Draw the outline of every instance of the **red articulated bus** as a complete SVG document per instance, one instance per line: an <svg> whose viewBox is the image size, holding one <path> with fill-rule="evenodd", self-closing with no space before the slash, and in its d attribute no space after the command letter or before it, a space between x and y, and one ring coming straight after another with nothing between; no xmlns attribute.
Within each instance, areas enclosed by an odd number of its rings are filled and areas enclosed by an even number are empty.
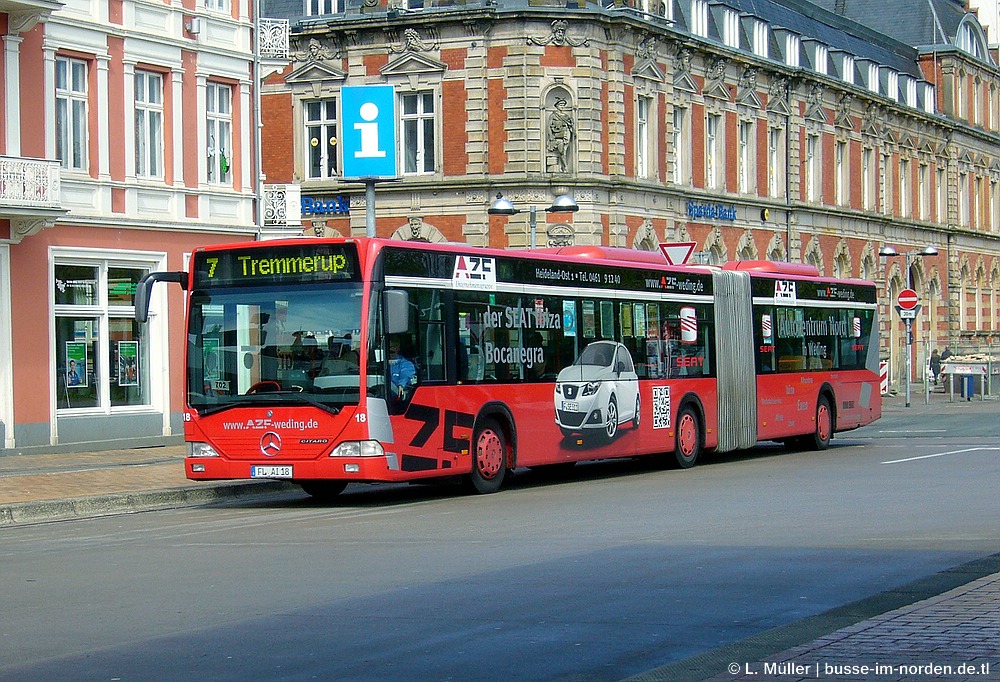
<svg viewBox="0 0 1000 682"><path fill-rule="evenodd" d="M188 290L185 433L187 443L186 474L190 479L288 479L318 498L338 495L350 481L404 481L462 475L481 494L498 490L512 469L647 455L674 466L691 467L703 452L751 448L760 441L782 441L794 447L826 449L834 433L868 424L881 416L875 284L821 277L813 266L741 260L721 267L668 265L662 254L595 246L512 251L377 239L299 239L215 246L194 251L189 272L152 273L138 286L136 316L144 322L154 281L176 281Z"/></svg>

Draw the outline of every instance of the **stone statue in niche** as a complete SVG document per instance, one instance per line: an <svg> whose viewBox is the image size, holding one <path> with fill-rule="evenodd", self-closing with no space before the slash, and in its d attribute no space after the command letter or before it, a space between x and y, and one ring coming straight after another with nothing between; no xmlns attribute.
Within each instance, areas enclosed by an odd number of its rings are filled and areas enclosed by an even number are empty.
<svg viewBox="0 0 1000 682"><path fill-rule="evenodd" d="M546 147L548 154L548 167L560 173L568 173L570 169L570 157L575 134L575 121L566 99L560 97L555 101L554 110L550 115L547 130L548 134Z"/></svg>

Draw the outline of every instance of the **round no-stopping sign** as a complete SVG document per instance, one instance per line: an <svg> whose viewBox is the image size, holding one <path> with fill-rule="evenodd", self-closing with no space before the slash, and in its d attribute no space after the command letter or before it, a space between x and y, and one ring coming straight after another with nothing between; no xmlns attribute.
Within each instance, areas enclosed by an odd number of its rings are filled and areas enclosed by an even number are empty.
<svg viewBox="0 0 1000 682"><path fill-rule="evenodd" d="M900 308L904 310L912 310L918 305L918 294L912 289L902 289L897 296L897 302Z"/></svg>

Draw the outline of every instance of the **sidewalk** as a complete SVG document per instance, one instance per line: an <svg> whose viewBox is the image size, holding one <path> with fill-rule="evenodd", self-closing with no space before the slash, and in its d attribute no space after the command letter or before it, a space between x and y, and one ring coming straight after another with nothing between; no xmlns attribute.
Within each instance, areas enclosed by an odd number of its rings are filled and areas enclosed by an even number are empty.
<svg viewBox="0 0 1000 682"><path fill-rule="evenodd" d="M230 497L252 495L289 488L289 484L275 481L248 481L212 483L189 481L184 474L184 445L81 453L39 454L17 454L0 456L0 528L4 525L86 517L201 504Z"/></svg>

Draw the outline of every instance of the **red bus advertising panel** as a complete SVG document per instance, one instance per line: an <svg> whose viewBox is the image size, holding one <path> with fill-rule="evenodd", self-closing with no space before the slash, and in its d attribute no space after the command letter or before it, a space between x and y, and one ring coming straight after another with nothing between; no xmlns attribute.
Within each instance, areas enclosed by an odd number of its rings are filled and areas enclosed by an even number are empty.
<svg viewBox="0 0 1000 682"><path fill-rule="evenodd" d="M855 428L881 417L875 288L871 282L824 279L810 266L738 261L722 267L670 266L660 254L601 247L572 247L516 252L372 239L309 239L213 247L195 251L190 273L154 273L140 288L136 315L144 319L149 285L158 280L182 282L189 290L186 404L187 477L200 480L266 478L291 480L314 496L337 495L350 481L403 481L459 475L477 492L497 491L513 468L572 464L576 461L646 455L672 466L692 467L704 452L749 448L763 440L778 440L795 447L826 448L835 432Z"/></svg>

